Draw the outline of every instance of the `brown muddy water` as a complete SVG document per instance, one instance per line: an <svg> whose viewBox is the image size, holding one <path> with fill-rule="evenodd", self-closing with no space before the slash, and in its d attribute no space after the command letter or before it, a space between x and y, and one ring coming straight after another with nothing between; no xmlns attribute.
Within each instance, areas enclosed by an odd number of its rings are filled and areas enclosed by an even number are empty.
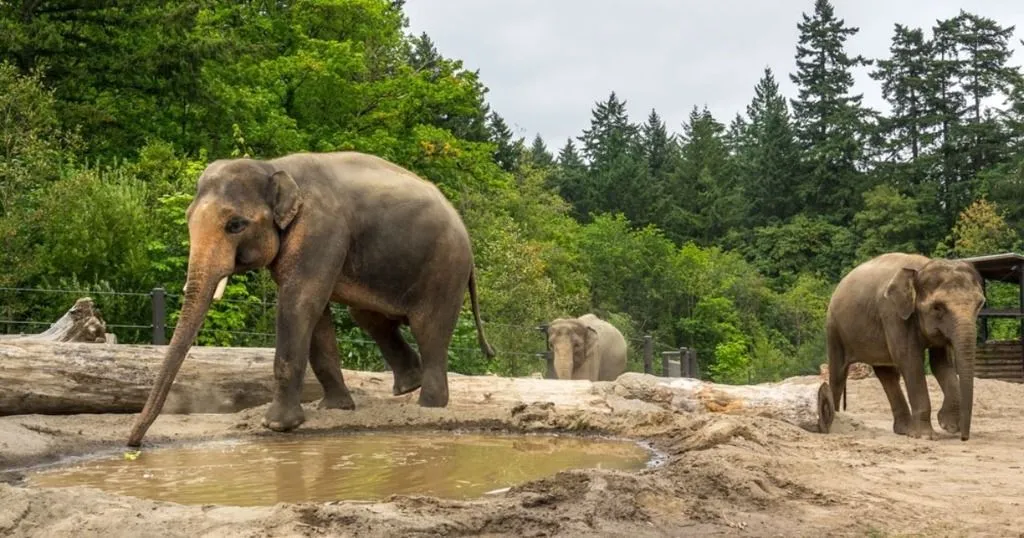
<svg viewBox="0 0 1024 538"><path fill-rule="evenodd" d="M591 468L638 470L652 462L653 453L635 442L565 436L415 433L392 434L368 433L331 436L294 435L239 441L226 441L143 450L134 461L126 459L123 452L87 457L27 474L26 485L46 487L87 486L117 494L187 504L215 504L241 506L273 505L278 502L320 502L338 500L380 500L392 494L427 495L452 499L469 499L568 469Z"/></svg>

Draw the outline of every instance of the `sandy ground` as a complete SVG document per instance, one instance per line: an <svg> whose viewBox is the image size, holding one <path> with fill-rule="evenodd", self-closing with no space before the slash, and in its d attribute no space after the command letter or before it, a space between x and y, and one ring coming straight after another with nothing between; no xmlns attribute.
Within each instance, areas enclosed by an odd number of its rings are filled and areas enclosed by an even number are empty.
<svg viewBox="0 0 1024 538"><path fill-rule="evenodd" d="M1024 385L978 379L971 441L945 434L938 441L916 440L892 434L888 405L876 378L849 382L849 410L838 414L831 434L810 433L786 423L760 418L622 410L609 416L562 410L550 405L480 407L476 410L426 409L394 401L357 399L358 411L318 411L308 405L304 433L365 428L533 431L569 431L627 436L648 441L667 456L659 467L635 472L596 470L568 471L477 501L449 501L426 497L393 496L382 502L303 503L251 508L182 505L107 494L93 488L27 488L20 479L25 466L53 461L60 456L103 450L122 451L133 415L17 416L0 418L0 536L247 536L670 536L1024 536ZM271 435L258 426L264 406L229 415L162 415L150 430L146 443L200 440L228 436ZM931 378L933 414L941 402L941 392Z"/></svg>

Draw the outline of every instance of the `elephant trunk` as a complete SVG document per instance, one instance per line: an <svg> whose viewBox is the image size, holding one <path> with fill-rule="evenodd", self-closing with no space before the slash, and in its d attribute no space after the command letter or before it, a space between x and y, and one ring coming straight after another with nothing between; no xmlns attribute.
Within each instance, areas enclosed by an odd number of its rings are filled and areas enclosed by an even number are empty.
<svg viewBox="0 0 1024 538"><path fill-rule="evenodd" d="M954 344L955 362L960 387L960 410L959 425L961 441L969 440L973 406L974 370L977 329L974 319L959 321L956 327Z"/></svg>
<svg viewBox="0 0 1024 538"><path fill-rule="evenodd" d="M573 366L574 362L573 353L573 348L570 342L559 342L553 346L553 358L555 375L556 379L572 379Z"/></svg>
<svg viewBox="0 0 1024 538"><path fill-rule="evenodd" d="M190 263L190 268L184 292L183 304L180 317L167 350L161 370L152 388L146 403L133 427L127 443L131 447L138 447L146 432L160 412L170 391L173 382L188 351L192 345L200 329L212 300L219 297L223 292L227 279L227 275L210 275L192 267L204 267L204 264L194 264Z"/></svg>

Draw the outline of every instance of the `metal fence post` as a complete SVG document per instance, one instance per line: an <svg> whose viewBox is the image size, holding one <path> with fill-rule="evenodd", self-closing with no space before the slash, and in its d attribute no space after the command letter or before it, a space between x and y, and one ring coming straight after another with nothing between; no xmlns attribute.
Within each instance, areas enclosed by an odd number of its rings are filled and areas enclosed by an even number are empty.
<svg viewBox="0 0 1024 538"><path fill-rule="evenodd" d="M688 361L690 373L690 377L696 379L700 379L697 357L697 353L696 349L688 349Z"/></svg>
<svg viewBox="0 0 1024 538"><path fill-rule="evenodd" d="M545 350L542 354L546 363L545 379L555 379L553 360L553 354L550 348L550 343L548 339L548 332L549 324L543 323L536 328L544 335L545 345Z"/></svg>
<svg viewBox="0 0 1024 538"><path fill-rule="evenodd" d="M157 345L166 345L166 294L164 288L158 287L151 290L152 320L152 344Z"/></svg>
<svg viewBox="0 0 1024 538"><path fill-rule="evenodd" d="M649 335L645 335L643 338L643 354L644 370L645 374L651 374L653 370L653 338Z"/></svg>

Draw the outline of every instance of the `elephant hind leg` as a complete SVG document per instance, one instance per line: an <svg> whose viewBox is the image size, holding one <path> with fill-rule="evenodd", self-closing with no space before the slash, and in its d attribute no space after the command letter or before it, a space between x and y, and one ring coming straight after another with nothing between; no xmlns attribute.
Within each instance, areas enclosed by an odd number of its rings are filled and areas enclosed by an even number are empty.
<svg viewBox="0 0 1024 538"><path fill-rule="evenodd" d="M893 366L873 366L874 373L881 383L889 401L894 420L893 425L893 432L900 435L907 435L910 429L911 415L910 410L900 385L900 374L897 368Z"/></svg>
<svg viewBox="0 0 1024 538"><path fill-rule="evenodd" d="M324 397L317 407L324 409L355 409L355 404L344 381L340 366L340 359L333 320L331 316L331 309L328 305L316 325L312 336L309 362L314 374L324 389Z"/></svg>
<svg viewBox="0 0 1024 538"><path fill-rule="evenodd" d="M410 328L419 346L423 368L423 382L418 404L423 407L446 407L449 399L447 376L448 352L454 329L459 318L460 304L454 304L444 311L427 313L418 313L410 317Z"/></svg>
<svg viewBox="0 0 1024 538"><path fill-rule="evenodd" d="M393 395L397 396L409 393L421 387L422 373L419 356L409 345L402 336L400 329L401 322L387 317L377 312L349 307L349 311L353 319L377 344L383 356L393 373L394 378L393 389Z"/></svg>

